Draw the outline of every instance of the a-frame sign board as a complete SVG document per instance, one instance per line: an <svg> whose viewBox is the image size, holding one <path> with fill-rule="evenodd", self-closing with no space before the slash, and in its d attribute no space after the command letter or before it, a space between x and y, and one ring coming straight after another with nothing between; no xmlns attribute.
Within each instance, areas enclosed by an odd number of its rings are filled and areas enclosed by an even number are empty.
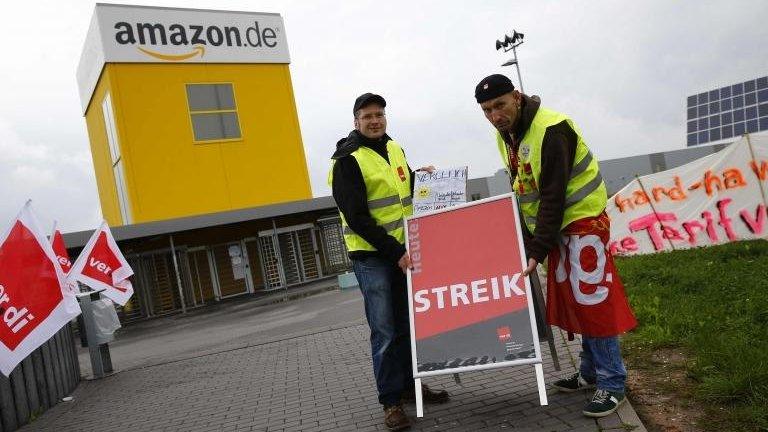
<svg viewBox="0 0 768 432"><path fill-rule="evenodd" d="M521 277L526 264L518 210L514 194L507 194L406 218L406 243L414 268L408 272L408 288L413 372L416 388L417 416L422 417L421 378L431 376L513 366L532 365L537 380L540 403L546 406L547 400L536 320L534 314L534 298L528 278Z"/></svg>

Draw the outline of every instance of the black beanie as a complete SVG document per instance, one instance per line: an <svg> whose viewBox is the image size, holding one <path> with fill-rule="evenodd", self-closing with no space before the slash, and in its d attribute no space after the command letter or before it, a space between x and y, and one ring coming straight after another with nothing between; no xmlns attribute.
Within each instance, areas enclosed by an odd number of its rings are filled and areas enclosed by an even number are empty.
<svg viewBox="0 0 768 432"><path fill-rule="evenodd" d="M485 78L478 83L475 90L475 97L478 103L482 103L500 96L515 90L514 86L508 77L500 74L493 74Z"/></svg>

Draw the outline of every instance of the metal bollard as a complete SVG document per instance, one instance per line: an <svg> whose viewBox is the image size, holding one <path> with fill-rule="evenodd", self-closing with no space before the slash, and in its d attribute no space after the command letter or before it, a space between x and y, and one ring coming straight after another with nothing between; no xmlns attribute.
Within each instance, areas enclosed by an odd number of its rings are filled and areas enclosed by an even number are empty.
<svg viewBox="0 0 768 432"><path fill-rule="evenodd" d="M77 295L81 308L87 344L89 351L94 379L103 378L105 374L113 372L113 367L111 361L108 344L113 338L100 338L97 334L93 309L92 301L101 299L98 291L82 293Z"/></svg>

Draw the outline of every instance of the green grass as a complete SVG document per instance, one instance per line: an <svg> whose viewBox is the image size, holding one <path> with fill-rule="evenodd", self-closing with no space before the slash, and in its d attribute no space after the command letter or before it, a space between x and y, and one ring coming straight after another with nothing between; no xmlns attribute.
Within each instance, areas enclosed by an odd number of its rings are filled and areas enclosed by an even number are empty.
<svg viewBox="0 0 768 432"><path fill-rule="evenodd" d="M624 338L627 356L640 350L645 352L664 347L680 347L690 354L686 372L694 381L694 397L707 407L708 428L714 430L768 431L768 241L758 240L741 242L707 248L617 259L617 264L625 284L628 296L639 322L639 327Z"/></svg>

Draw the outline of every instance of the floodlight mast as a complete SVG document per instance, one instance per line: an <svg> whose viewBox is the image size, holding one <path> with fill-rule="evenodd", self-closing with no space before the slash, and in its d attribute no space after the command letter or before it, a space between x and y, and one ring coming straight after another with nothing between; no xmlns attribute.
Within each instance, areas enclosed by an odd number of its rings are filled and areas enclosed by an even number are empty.
<svg viewBox="0 0 768 432"><path fill-rule="evenodd" d="M514 29L511 36L506 34L502 40L496 40L496 50L503 48L504 52L513 51L513 58L502 64L501 66L515 65L517 72L520 85L520 91L524 94L522 79L516 52L516 48L523 43L524 34L516 32Z"/></svg>

